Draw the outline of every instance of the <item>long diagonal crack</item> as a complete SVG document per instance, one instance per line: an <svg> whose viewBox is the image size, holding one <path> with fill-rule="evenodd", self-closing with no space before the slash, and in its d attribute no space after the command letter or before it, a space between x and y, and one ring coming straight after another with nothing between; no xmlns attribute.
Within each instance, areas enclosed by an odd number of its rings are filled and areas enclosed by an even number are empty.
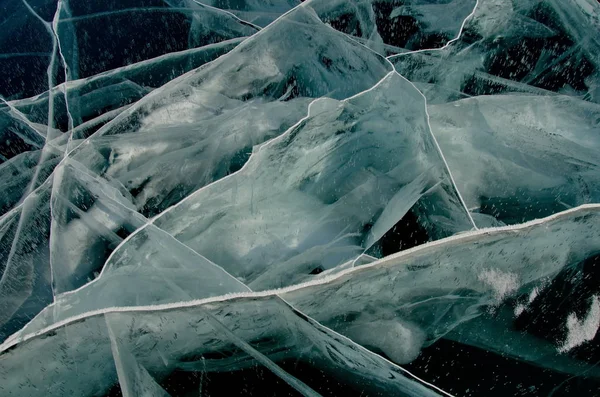
<svg viewBox="0 0 600 397"><path fill-rule="evenodd" d="M272 296L279 296L283 294L300 290L306 288L326 284L350 275L356 272L361 272L373 267L384 266L405 257L416 255L420 252L426 252L432 248L465 241L469 241L479 236L490 236L496 234L526 230L535 226L554 221L561 218L590 210L600 210L600 204L588 204L554 214L546 218L538 219L522 224L482 229L452 236L444 239L431 242L397 253L358 268L350 268L326 277L278 289L255 292L234 293L197 300L163 304L143 306L105 308L84 313L58 322L40 330L29 334L23 335L17 339L10 338L0 345L0 352L5 351L18 344L59 328L89 317L110 313L126 313L158 311L201 306L209 303L222 302L242 298L260 298Z"/></svg>

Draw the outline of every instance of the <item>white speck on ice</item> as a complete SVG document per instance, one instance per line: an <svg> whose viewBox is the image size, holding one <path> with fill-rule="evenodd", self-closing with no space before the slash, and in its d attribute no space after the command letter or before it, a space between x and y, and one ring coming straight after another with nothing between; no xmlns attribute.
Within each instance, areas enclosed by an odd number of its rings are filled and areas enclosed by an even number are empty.
<svg viewBox="0 0 600 397"><path fill-rule="evenodd" d="M479 276L478 279L488 285L494 290L496 299L500 301L509 294L517 289L519 285L517 275L510 273L494 269L484 270Z"/></svg>
<svg viewBox="0 0 600 397"><path fill-rule="evenodd" d="M587 315L584 320L580 320L575 313L572 313L568 316L567 321L568 335L563 345L558 348L558 351L562 353L566 352L594 338L600 327L600 300L598 296L593 296L591 305Z"/></svg>

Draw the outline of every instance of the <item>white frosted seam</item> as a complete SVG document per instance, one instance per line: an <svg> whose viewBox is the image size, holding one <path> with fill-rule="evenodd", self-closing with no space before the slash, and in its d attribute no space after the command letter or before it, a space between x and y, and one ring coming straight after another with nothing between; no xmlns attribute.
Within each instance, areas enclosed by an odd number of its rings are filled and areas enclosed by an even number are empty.
<svg viewBox="0 0 600 397"><path fill-rule="evenodd" d="M204 312L209 322L216 331L220 331L228 336L234 344L244 351L276 375L282 379L297 391L307 397L321 397L321 395L316 392L303 382L288 373L267 357L255 349L245 341L236 335L223 324L211 313L205 310Z"/></svg>
<svg viewBox="0 0 600 397"><path fill-rule="evenodd" d="M404 55L422 52L429 51L437 51L445 49L455 42L460 39L467 21L469 19L474 16L475 13L479 4L479 0L476 0L475 6L470 14L466 16L462 23L458 33L455 38L450 40L443 46L439 48L427 49L423 49L411 51L403 52L405 53L396 54L386 57L388 59Z"/></svg>
<svg viewBox="0 0 600 397"><path fill-rule="evenodd" d="M480 236L500 234L506 232L517 232L586 210L600 210L600 204L585 204L574 208L554 214L545 218L533 220L522 224L485 228L454 235L447 238L433 241L399 252L362 266L346 269L329 276L282 288L255 292L235 293L189 301L155 305L105 308L87 312L61 321L33 333L6 341L0 345L0 352L4 351L18 343L23 342L68 324L93 316L116 312L125 312L129 313L157 311L200 306L210 303L222 302L240 298L260 298L278 295L297 291L305 288L327 284L345 276L351 275L355 272L361 272L376 266L393 266L396 260L427 250L452 243L471 240Z"/></svg>
<svg viewBox="0 0 600 397"><path fill-rule="evenodd" d="M191 0L195 3L201 6L220 12L224 13L235 19L241 23L245 25L251 26L259 31L263 29L262 28L250 22L244 20L240 18L231 12L226 10L208 5L196 0Z"/></svg>

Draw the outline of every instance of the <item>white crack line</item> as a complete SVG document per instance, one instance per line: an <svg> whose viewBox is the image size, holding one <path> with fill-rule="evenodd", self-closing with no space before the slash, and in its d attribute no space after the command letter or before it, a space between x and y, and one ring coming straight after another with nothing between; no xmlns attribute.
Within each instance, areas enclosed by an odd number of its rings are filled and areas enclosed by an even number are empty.
<svg viewBox="0 0 600 397"><path fill-rule="evenodd" d="M240 18L231 12L226 10L208 5L196 0L191 0L195 3L199 5L208 9L211 9L218 12L224 13L232 17L238 21L243 24L251 27L261 32L262 28L250 22L244 20Z"/></svg>
<svg viewBox="0 0 600 397"><path fill-rule="evenodd" d="M163 311L176 309L197 307L212 303L217 303L246 298L261 298L277 296L286 302L280 295L330 283L338 279L376 267L392 266L398 260L434 248L458 242L467 242L476 240L479 236L518 232L574 214L591 210L600 211L600 204L586 204L547 217L530 221L522 224L481 229L467 232L431 242L397 253L360 267L350 268L329 276L283 288L254 292L233 293L220 296L188 301L155 305L105 308L84 313L61 321L37 331L18 338L9 339L0 345L0 354L16 345L57 329L90 317L112 313L129 313Z"/></svg>
<svg viewBox="0 0 600 397"><path fill-rule="evenodd" d="M385 58L389 59L405 55L429 51L440 51L445 49L455 42L459 40L462 34L467 21L475 15L480 0L476 0L475 6L474 7L470 14L466 16L461 25L458 33L456 37L450 40L443 46L438 48L424 49L409 51L397 54L391 55Z"/></svg>
<svg viewBox="0 0 600 397"><path fill-rule="evenodd" d="M470 222L475 230L479 230L472 217L456 183L450 168L441 148L433 132L430 121L430 115L428 111L427 100L425 96L415 85L415 84L398 72L392 62L387 58L382 58L386 60L393 70L393 72L397 74L412 86L422 97L424 101L424 104L428 129L438 151L444 163L449 175L449 177L460 201ZM381 55L353 38L353 36L345 35L351 40L381 57ZM362 94L362 92L360 93L353 96L356 96ZM375 88L381 81L374 86ZM474 8L473 13L476 12ZM386 75L382 80L385 79ZM353 98L351 97L347 99Z"/></svg>
<svg viewBox="0 0 600 397"><path fill-rule="evenodd" d="M388 362L399 369L403 372L409 375L415 379L431 387L447 396L453 397L452 395L444 391L438 387L432 384L421 379L407 370L392 362L370 351L359 344L340 334L329 328L322 325L311 318L314 321L318 324L332 332L349 341L360 348L360 349ZM169 208L162 213L153 218L145 225L139 228L135 231L119 244L111 254L105 263L107 263L113 255L126 240L131 238L135 234L151 224L153 224L155 219L172 209L173 207L177 206L200 190L209 186L213 183L205 186L197 191L193 193L177 204ZM33 334L30 334L16 340L11 341L7 340L2 344L0 346L0 353L13 346L16 344L24 341L30 339L38 334L43 334L45 330L41 330ZM309 117L310 111L310 106L317 101L323 98L319 98L314 100L309 104L307 116L300 120L285 133L271 140L264 143L259 146L257 152L261 150L263 146L265 146L277 140L282 138L288 132L294 129ZM367 92L377 87L389 74L393 73L397 73L392 63L387 60L392 67L392 71L387 74L378 82L372 87L348 98L345 101ZM305 6L311 2L302 3L285 13L280 16L271 23L277 22L280 19L286 16L297 8ZM57 328L61 326L69 323L71 319L66 319L47 328L53 328L51 327ZM66 153L61 162L57 166L57 167L61 165L64 160L66 160L67 156L77 148L77 147ZM76 317L82 317L77 320L73 320L75 321L82 320L80 319L94 315L93 312L88 312L89 316L85 316L85 313ZM329 279L327 278L323 278L316 281L323 283ZM99 310L106 313L110 312L110 308ZM226 177L214 182L215 183L220 181L235 174L235 173L229 175ZM334 276L341 276L345 274L345 272L340 272ZM236 172L240 172L249 162L248 160L241 169ZM277 296L285 302L291 307L294 307L282 298ZM90 138L96 134L92 134L91 136L81 143L85 143ZM223 269L224 272L228 274L232 277L239 282L238 279L232 276L227 272ZM402 77L412 85L415 86L413 84L398 73L398 75ZM357 43L361 45L366 48L369 48L355 40L353 40ZM174 238L174 237L162 229L158 228L159 229ZM251 292L247 294L261 294L260 292L258 293ZM191 250L196 252L186 245L180 242L181 244L186 246ZM17 209L17 207L8 212L10 213ZM425 98L423 94L417 89L418 92ZM426 109L428 120L429 125L429 116ZM362 267L358 269L363 269L366 267ZM86 286L84 284L80 289ZM215 266L220 267L216 263ZM99 279L99 277L94 280L95 281ZM1 216L0 219L1 219L5 216ZM29 6L28 8L33 12ZM203 255L197 254L201 257ZM457 189L457 193L460 194ZM50 91L51 86L48 90ZM26 0L21 0L24 2ZM431 127L429 131L431 132ZM407 252L406 250L402 252ZM103 267L103 271L104 269L106 267ZM213 300L214 302L218 300ZM140 306L139 308L144 308ZM240 282L241 284L246 285L244 284ZM41 20L41 18L37 17ZM50 179L51 175L48 179ZM300 284L299 286L304 284ZM306 317L310 318L309 316ZM435 136L434 139L435 141ZM439 149L439 144L438 147ZM462 201L462 196L461 199ZM208 298L211 299L213 298ZM122 310L117 310L120 311ZM436 142L437 145L437 141Z"/></svg>
<svg viewBox="0 0 600 397"><path fill-rule="evenodd" d="M424 94L418 89L414 83L407 79L399 73L398 74L400 75L414 87L422 96L425 102L425 110L427 117L427 123L432 137L445 165L452 183L472 225L476 231L478 228L472 217L468 208L457 185L447 161L431 127L430 120L430 115L428 111L427 100ZM446 49L453 43L459 40L462 34L467 21L469 19L475 14L480 0L476 0L475 6L469 15L466 16L462 23L457 36L453 39L448 41L443 47L431 49L426 49L411 51L386 57L386 59L392 66L396 70L394 65L391 63L390 59L395 57L427 51L440 51Z"/></svg>
<svg viewBox="0 0 600 397"><path fill-rule="evenodd" d="M600 212L600 204L586 204L560 212L547 217L530 221L522 224L487 228L470 231L420 245L388 256L371 263L356 267L346 269L332 275L285 287L269 290L234 293L194 300L152 305L130 306L111 307L90 311L58 322L33 333L27 334L19 338L6 341L0 345L0 353L19 343L21 343L35 337L89 317L110 313L128 313L162 311L200 306L211 303L218 303L243 298L264 298L294 292L308 288L327 284L347 276L351 276L375 267L385 267L394 265L397 261L435 248L458 243L467 243L471 241L475 241L482 236L487 236L516 233L566 217L579 213L594 211Z"/></svg>

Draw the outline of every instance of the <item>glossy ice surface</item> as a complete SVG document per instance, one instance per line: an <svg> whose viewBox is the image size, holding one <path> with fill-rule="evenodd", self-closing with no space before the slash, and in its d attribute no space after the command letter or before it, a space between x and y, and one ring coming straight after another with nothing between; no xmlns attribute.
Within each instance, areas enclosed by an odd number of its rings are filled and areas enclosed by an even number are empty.
<svg viewBox="0 0 600 397"><path fill-rule="evenodd" d="M475 396L600 396L600 49L600 2L587 0L0 0L0 396L9 396Z"/></svg>

